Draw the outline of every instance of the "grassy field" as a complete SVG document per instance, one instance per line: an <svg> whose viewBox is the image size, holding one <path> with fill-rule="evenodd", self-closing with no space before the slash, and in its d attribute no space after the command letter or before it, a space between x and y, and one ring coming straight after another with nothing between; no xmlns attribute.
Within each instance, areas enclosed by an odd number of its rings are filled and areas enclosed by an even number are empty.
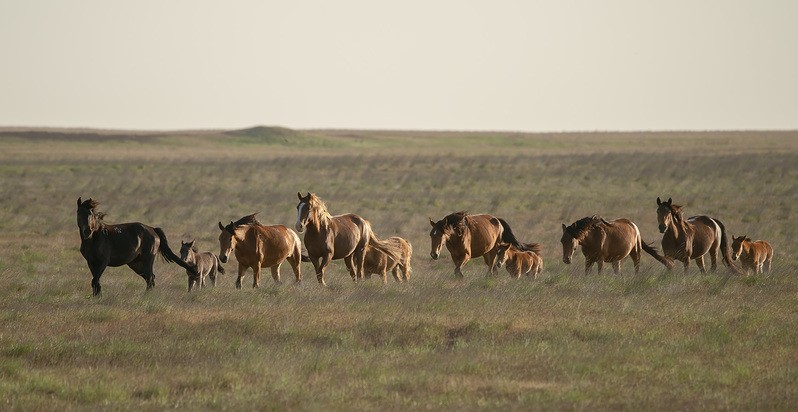
<svg viewBox="0 0 798 412"><path fill-rule="evenodd" d="M2 409L230 409L234 410L467 409L795 409L798 405L798 150L798 132L544 134L340 131L255 128L231 132L126 133L109 131L0 129L0 403ZM403 236L414 244L413 277L409 283L351 282L341 260L331 264L326 290L316 283L311 264L303 264L303 284L274 286L267 275L260 289L234 289L235 262L216 288L187 294L185 272L176 265L156 263L157 289L146 293L144 281L127 268L109 268L102 277L103 297L91 298L90 274L80 253L74 206L78 196L99 200L109 223L140 221L164 229L174 250L182 239L196 238L200 249L219 253L217 221L227 222L259 210L262 223L294 225L297 191L318 193L334 214L354 212L370 220L379 237ZM572 266L561 263L560 225L591 214L637 221L644 239L657 245L656 196L687 205L687 214L706 214L719 218L732 233L769 240L775 247L774 273L749 277L728 276L723 265L717 274L699 275L694 263L689 274L667 273L649 255L643 258L641 275L634 277L630 260L622 264L623 275L584 276L581 254ZM542 278L514 280L504 271L488 279L481 258L467 264L464 280L455 279L448 251L437 262L429 259L429 221L459 210L489 213L505 218L522 241L543 243L546 268Z"/></svg>

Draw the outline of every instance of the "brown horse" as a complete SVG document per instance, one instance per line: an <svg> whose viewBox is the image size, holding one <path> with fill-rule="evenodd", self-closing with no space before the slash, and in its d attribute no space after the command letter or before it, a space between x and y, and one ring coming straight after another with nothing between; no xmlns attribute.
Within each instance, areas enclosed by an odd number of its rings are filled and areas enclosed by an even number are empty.
<svg viewBox="0 0 798 412"><path fill-rule="evenodd" d="M242 279L248 267L253 270L253 288L259 287L261 268L270 268L274 281L280 285L280 265L287 260L291 266L296 278L295 283L301 282L301 242L299 236L292 230L282 225L264 226L255 218L255 213L224 226L219 222L220 233L219 238L220 249L219 258L223 264L227 262L231 251L235 249L235 255L238 262L238 274L235 287L241 289Z"/></svg>
<svg viewBox="0 0 798 412"><path fill-rule="evenodd" d="M401 251L392 243L380 240L375 236L368 221L360 216L353 214L346 214L332 217L323 201L313 193L308 193L305 197L298 193L296 230L301 233L305 232L304 239L309 258L313 264L319 283L326 286L324 278L324 271L331 260L344 259L347 268L354 282L363 278L363 266L367 246L371 246L389 256L396 261L401 261Z"/></svg>
<svg viewBox="0 0 798 412"><path fill-rule="evenodd" d="M563 251L563 263L570 264L577 247L581 246L582 252L585 257L585 274L588 274L592 265L596 262L598 274L601 274L605 262L612 264L615 275L620 273L621 260L630 255L634 264L635 274L639 274L639 263L643 250L670 269L673 265L672 261L660 255L657 250L642 240L638 227L632 221L624 218L608 221L596 215L575 221L569 226L562 224L563 233L561 240Z"/></svg>
<svg viewBox="0 0 798 412"><path fill-rule="evenodd" d="M520 278L522 273L528 276L531 274L535 280L543 269L543 260L539 253L541 249L522 251L510 244L502 244L498 247L497 256L497 267L501 268L504 264L507 271L517 279Z"/></svg>
<svg viewBox="0 0 798 412"><path fill-rule="evenodd" d="M711 270L716 271L718 254L720 250L724 262L728 268L736 273L741 274L740 270L732 263L730 249L726 230L724 225L717 219L702 215L694 216L686 219L683 217L682 206L674 205L670 197L665 203L658 196L657 201L657 215L660 233L663 233L662 246L665 256L682 262L684 266L684 272L687 273L690 259L694 259L699 267L701 273L706 273L704 255L709 253L711 260Z"/></svg>
<svg viewBox="0 0 798 412"><path fill-rule="evenodd" d="M115 267L127 265L135 272L145 279L148 290L155 287L155 275L153 271L153 266L156 256L160 254L166 262L174 262L186 269L190 274L197 271L172 252L162 229L148 226L141 223L106 224L103 220L105 214L96 210L99 203L90 198L84 202L78 197L77 202L77 222L81 238L81 245L80 250L87 263L92 274L92 287L94 296L101 294L100 278L107 266Z"/></svg>
<svg viewBox="0 0 798 412"><path fill-rule="evenodd" d="M190 292L195 284L200 289L205 288L205 280L206 276L210 278L212 285L216 287L217 273L221 274L225 273L224 269L216 256L210 252L199 252L196 246L194 240L186 243L181 240L181 245L180 256L186 263L194 267L197 275L191 272L187 271L188 279L188 291Z"/></svg>
<svg viewBox="0 0 798 412"><path fill-rule="evenodd" d="M366 249L364 267L363 271L366 278L370 278L371 273L375 273L380 275L384 284L387 283L387 272L392 271L393 276L397 282L408 281L410 277L411 269L410 262L412 254L412 245L406 240L400 237L389 237L383 241L393 243L397 249L401 250L401 260L397 261L393 259L388 255L369 245Z"/></svg>
<svg viewBox="0 0 798 412"><path fill-rule="evenodd" d="M455 266L454 270L457 277L463 278L462 268L470 259L482 256L488 268L488 275L494 274L496 269L495 264L498 246L503 243L509 243L521 250L533 250L533 248L540 248L540 244L525 244L518 241L506 221L487 214L470 215L464 211L448 214L442 219L436 222L430 218L431 257L437 261L444 243L449 251Z"/></svg>
<svg viewBox="0 0 798 412"><path fill-rule="evenodd" d="M763 266L767 263L767 272L770 273L772 264L773 252L772 246L766 241L761 240L753 241L745 235L738 237L732 236L732 259L736 261L739 258L743 269L748 275L752 269L755 273L764 273Z"/></svg>

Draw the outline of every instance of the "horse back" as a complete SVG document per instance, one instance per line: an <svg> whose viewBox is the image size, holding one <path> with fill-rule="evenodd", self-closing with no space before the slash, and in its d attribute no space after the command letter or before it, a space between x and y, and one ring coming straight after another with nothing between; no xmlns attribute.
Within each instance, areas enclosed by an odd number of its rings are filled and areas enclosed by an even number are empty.
<svg viewBox="0 0 798 412"><path fill-rule="evenodd" d="M153 228L138 222L108 225L104 225L103 230L96 232L92 239L81 244L81 251L87 260L91 258L107 258L109 266L116 267L128 264L143 254L154 255L158 253L159 239Z"/></svg>
<svg viewBox="0 0 798 412"><path fill-rule="evenodd" d="M237 242L235 253L237 259L241 262L246 262L254 265L256 260L260 260L261 267L269 267L278 264L293 253L296 239L292 232L286 226L280 225L273 225L271 226L251 226L245 235L243 241Z"/></svg>

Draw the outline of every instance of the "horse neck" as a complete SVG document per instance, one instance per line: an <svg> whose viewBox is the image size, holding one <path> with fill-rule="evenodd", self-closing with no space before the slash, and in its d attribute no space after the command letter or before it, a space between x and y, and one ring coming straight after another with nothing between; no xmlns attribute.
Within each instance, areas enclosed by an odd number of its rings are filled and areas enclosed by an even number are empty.
<svg viewBox="0 0 798 412"><path fill-rule="evenodd" d="M665 235L670 234L672 238L676 239L684 237L688 234L692 232L692 227L683 216L679 216L678 221L675 214L671 213L671 220L666 231Z"/></svg>
<svg viewBox="0 0 798 412"><path fill-rule="evenodd" d="M235 250L247 251L254 250L254 243L250 244L247 240L248 235L250 231L255 230L254 226L247 225L236 228L233 235L235 237L236 243Z"/></svg>
<svg viewBox="0 0 798 412"><path fill-rule="evenodd" d="M754 246L753 241L750 241L744 240L741 245L742 252L748 255L749 255L753 256Z"/></svg>

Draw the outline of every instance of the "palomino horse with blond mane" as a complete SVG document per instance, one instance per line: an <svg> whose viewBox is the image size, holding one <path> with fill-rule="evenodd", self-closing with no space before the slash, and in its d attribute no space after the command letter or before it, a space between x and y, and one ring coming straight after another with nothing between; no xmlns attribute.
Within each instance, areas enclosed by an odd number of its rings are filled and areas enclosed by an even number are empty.
<svg viewBox="0 0 798 412"><path fill-rule="evenodd" d="M767 264L767 273L771 272L773 253L773 249L769 242L762 240L753 241L745 235L738 237L732 236L732 259L735 260L739 259L741 263L743 271L747 274L752 270L756 273L764 273L763 266Z"/></svg>
<svg viewBox="0 0 798 412"><path fill-rule="evenodd" d="M507 243L511 244L520 250L540 250L541 246L537 243L531 244L525 244L518 241L506 221L488 214L469 215L466 211L451 213L435 223L430 217L431 258L437 260L444 244L448 250L455 266L454 273L459 278L463 277L462 268L470 259L482 256L488 268L488 275L494 274L496 269L496 260L497 250L500 244Z"/></svg>
<svg viewBox="0 0 798 412"><path fill-rule="evenodd" d="M366 278L370 278L371 273L379 274L382 278L383 284L387 283L387 272L391 271L394 278L397 282L408 281L412 270L410 264L412 253L412 246L409 241L397 236L384 239L385 242L392 243L401 251L400 260L396 261L388 255L371 246L367 246L366 251L363 271Z"/></svg>
<svg viewBox="0 0 798 412"><path fill-rule="evenodd" d="M81 240L80 250L87 263L92 274L92 287L94 296L101 295L100 277L108 266L115 267L127 265L136 273L145 279L148 290L155 287L155 275L153 271L153 266L156 256L160 255L168 262L175 262L192 274L196 274L196 270L185 262L170 249L165 234L161 228L155 228L139 223L106 224L103 220L105 214L96 210L98 203L90 198L84 202L78 197L77 202L77 219Z"/></svg>
<svg viewBox="0 0 798 412"><path fill-rule="evenodd" d="M588 274L593 264L596 263L598 274L602 273L603 263L611 263L615 274L619 274L621 260L630 255L634 264L635 274L639 274L639 265L642 252L646 252L670 269L673 265L672 261L660 255L656 249L642 240L638 226L628 219L622 218L608 221L596 215L575 221L569 226L562 224L563 233L561 240L563 251L563 263L570 264L576 250L580 245L585 259L585 274Z"/></svg>
<svg viewBox="0 0 798 412"><path fill-rule="evenodd" d="M721 252L723 260L727 267L736 273L741 274L740 270L733 264L726 230L724 225L717 219L702 215L685 218L683 216L682 206L673 204L671 197L664 203L658 196L657 201L657 215L660 233L663 233L662 246L665 256L682 262L684 266L684 272L687 273L690 259L695 259L701 273L706 273L704 255L709 253L711 260L711 270L716 271L718 253Z"/></svg>
<svg viewBox="0 0 798 412"><path fill-rule="evenodd" d="M353 281L363 278L363 269L366 247L370 246L386 254L395 261L401 261L401 251L392 243L380 240L374 235L369 222L365 219L355 214L346 214L332 217L323 201L313 193L308 193L305 197L298 193L296 230L301 233L305 232L304 242L310 259L315 269L319 283L326 286L324 278L324 271L331 260L344 259Z"/></svg>
<svg viewBox="0 0 798 412"><path fill-rule="evenodd" d="M235 250L235 255L238 262L238 274L235 286L240 290L243 276L248 268L253 269L253 288L259 287L261 268L270 268L275 283L281 283L280 276L280 265L287 260L291 266L296 278L296 283L301 282L301 272L300 263L302 259L300 238L294 231L282 225L264 226L255 218L256 213L243 217L235 222L231 222L227 225L218 224L221 231L219 238L220 249L219 258L223 264L227 262L231 251Z"/></svg>

